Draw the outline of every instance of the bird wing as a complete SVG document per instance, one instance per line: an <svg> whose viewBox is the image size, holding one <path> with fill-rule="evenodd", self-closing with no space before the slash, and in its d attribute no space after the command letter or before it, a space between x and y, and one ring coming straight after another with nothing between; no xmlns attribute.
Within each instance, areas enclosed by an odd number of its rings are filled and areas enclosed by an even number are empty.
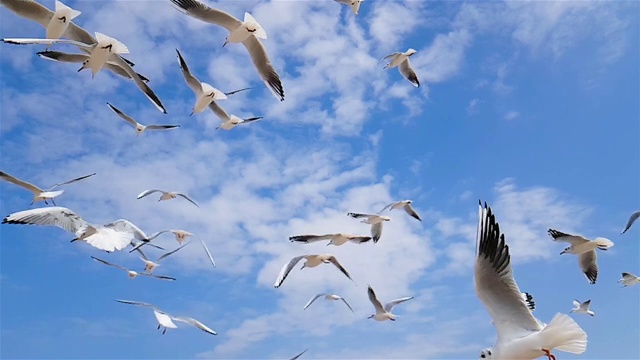
<svg viewBox="0 0 640 360"><path fill-rule="evenodd" d="M18 224L39 225L56 226L72 233L76 234L79 230L84 228L89 225L85 220L80 217L71 210L63 207L46 207L20 211L6 216L1 223Z"/></svg>
<svg viewBox="0 0 640 360"><path fill-rule="evenodd" d="M365 214L361 213L357 213L349 212L347 215L354 218L369 218L377 215Z"/></svg>
<svg viewBox="0 0 640 360"><path fill-rule="evenodd" d="M385 304L384 308L386 312L391 312L392 308L399 304L405 302L414 298L413 296L410 297L405 297L393 300L386 304Z"/></svg>
<svg viewBox="0 0 640 360"><path fill-rule="evenodd" d="M351 313L355 313L351 306L349 304L345 299L341 297L340 299L344 302L347 307L353 312Z"/></svg>
<svg viewBox="0 0 640 360"><path fill-rule="evenodd" d="M289 237L289 240L293 242L297 242L310 243L315 242L332 239L336 234L315 235L309 234L307 235L301 235L293 236Z"/></svg>
<svg viewBox="0 0 640 360"><path fill-rule="evenodd" d="M625 272L621 273L622 278L626 280L631 280L637 278L635 277L638 277L633 274Z"/></svg>
<svg viewBox="0 0 640 360"><path fill-rule="evenodd" d="M92 174L85 175L71 180L65 181L67 182L58 183L54 185L50 188L47 190L50 191L54 189L54 188L69 184L82 180L83 180L92 176L96 175L96 173L92 173Z"/></svg>
<svg viewBox="0 0 640 360"><path fill-rule="evenodd" d="M167 130L177 128L181 126L179 125L147 125L146 128L148 130Z"/></svg>
<svg viewBox="0 0 640 360"><path fill-rule="evenodd" d="M399 67L399 72L411 83L416 87L420 87L420 83L416 74L414 70L411 66L409 58L408 58L402 62Z"/></svg>
<svg viewBox="0 0 640 360"><path fill-rule="evenodd" d="M380 214L385 211L385 210L390 209L395 205L398 203L396 202L392 203L391 203L386 206L379 211L378 214Z"/></svg>
<svg viewBox="0 0 640 360"><path fill-rule="evenodd" d="M195 319L190 317L180 316L175 316L177 317L172 317L173 320L189 324L196 327L201 330L208 333L213 335L217 335L217 333L199 321Z"/></svg>
<svg viewBox="0 0 640 360"><path fill-rule="evenodd" d="M346 276L351 280L353 281L353 280L348 272L339 262L335 256L332 255L327 258L328 262L329 261L334 265Z"/></svg>
<svg viewBox="0 0 640 360"><path fill-rule="evenodd" d="M148 237L141 229L131 222L124 219L120 219L113 222L104 225L105 228L110 228L116 231L131 234L135 239L144 241L148 243Z"/></svg>
<svg viewBox="0 0 640 360"><path fill-rule="evenodd" d="M176 49L177 54L180 67L181 70L186 83L192 90L196 95L200 95L202 93L202 89L201 82L193 75L191 73L185 61L180 52Z"/></svg>
<svg viewBox="0 0 640 360"><path fill-rule="evenodd" d="M390 59L390 63L391 62L400 55L403 53L399 52L395 52L393 53L388 55L382 58L380 61L387 59Z"/></svg>
<svg viewBox="0 0 640 360"><path fill-rule="evenodd" d="M306 349L300 353L296 355L290 359L288 360L296 360L300 357L309 350L307 349Z"/></svg>
<svg viewBox="0 0 640 360"><path fill-rule="evenodd" d="M284 89L279 76L269 59L266 50L258 38L252 35L242 42L247 49L256 68L259 74L267 86L280 101L284 101L285 96Z"/></svg>
<svg viewBox="0 0 640 360"><path fill-rule="evenodd" d="M210 104L208 106L210 110L214 112L214 114L220 118L221 120L225 122L230 121L230 117L228 113L219 105L213 100L212 100Z"/></svg>
<svg viewBox="0 0 640 360"><path fill-rule="evenodd" d="M148 237L148 240L151 241L156 238L160 235L164 233L170 232L173 230L163 230L152 234L152 235Z"/></svg>
<svg viewBox="0 0 640 360"><path fill-rule="evenodd" d="M283 266L278 276L274 285L275 288L279 288L288 275L296 264L307 255L301 255L303 256L298 256L291 259L288 263Z"/></svg>
<svg viewBox="0 0 640 360"><path fill-rule="evenodd" d="M14 184L24 188L37 195L45 191L32 184L16 178L4 172L0 171L0 178L6 181Z"/></svg>
<svg viewBox="0 0 640 360"><path fill-rule="evenodd" d="M159 275L144 273L138 273L138 275L151 277L160 279L162 280L175 281L176 279L172 277L167 276Z"/></svg>
<svg viewBox="0 0 640 360"><path fill-rule="evenodd" d="M215 262L210 252L205 243L201 238L200 240L201 244L202 244L205 251L209 259L213 266L213 267L217 267L216 266Z"/></svg>
<svg viewBox="0 0 640 360"><path fill-rule="evenodd" d="M318 294L311 298L306 304L303 309L304 311L307 308L320 297L322 296L326 296L328 294L321 293L323 294Z"/></svg>
<svg viewBox="0 0 640 360"><path fill-rule="evenodd" d="M119 66L116 64L108 61L104 64L103 68L104 68L124 78L132 80L132 79L129 73ZM143 82L148 83L149 79L139 73L135 73Z"/></svg>
<svg viewBox="0 0 640 360"><path fill-rule="evenodd" d="M379 222L372 225L371 226L371 235L374 242L375 243L377 243L381 237L383 226L383 222Z"/></svg>
<svg viewBox="0 0 640 360"><path fill-rule="evenodd" d="M422 221L420 217L410 204L407 204L403 206L403 208L407 214L420 221Z"/></svg>
<svg viewBox="0 0 640 360"><path fill-rule="evenodd" d="M573 306L577 308L579 308L581 304L579 300L575 299L572 302Z"/></svg>
<svg viewBox="0 0 640 360"><path fill-rule="evenodd" d="M6 43L23 45L30 44L36 44L49 45L61 43L62 44L69 44L74 45L85 51L90 51L94 48L94 44L89 44L73 40L65 39L53 39L31 38L5 38L1 40Z"/></svg>
<svg viewBox="0 0 640 360"><path fill-rule="evenodd" d="M373 305L376 311L376 313L382 313L385 311L382 305L379 300L378 300L374 291L371 286L368 286L368 296L370 301Z"/></svg>
<svg viewBox="0 0 640 360"><path fill-rule="evenodd" d="M624 230L620 233L623 234L624 234L633 224L640 216L640 210L631 214L626 224Z"/></svg>
<svg viewBox="0 0 640 360"><path fill-rule="evenodd" d="M590 299L586 301L581 304L581 307L585 307L583 308L588 309L590 305L591 301Z"/></svg>
<svg viewBox="0 0 640 360"><path fill-rule="evenodd" d="M131 241L135 240L136 238L133 232L124 231L120 231L112 227L102 226L100 227L96 227L96 232L92 234L84 239L89 245L108 252L119 251L124 249L130 245Z"/></svg>
<svg viewBox="0 0 640 360"><path fill-rule="evenodd" d="M186 195L181 193L178 193L175 195L180 196L184 198L196 206L199 207L199 205L193 200Z"/></svg>
<svg viewBox="0 0 640 360"><path fill-rule="evenodd" d="M164 254L157 258L156 262L158 262L167 257L175 253L180 250L192 242L188 242L173 250Z"/></svg>
<svg viewBox="0 0 640 360"><path fill-rule="evenodd" d="M510 263L509 248L491 210L485 203L485 207L479 206L479 216L476 243L477 251L474 280L476 294L489 313L496 327L499 342L522 337L542 329L541 325L535 318L522 299L521 293L514 279Z"/></svg>
<svg viewBox="0 0 640 360"><path fill-rule="evenodd" d="M129 123L136 128L139 123L135 120L129 116L124 113L120 110L114 106L107 102L107 104L111 110L115 112L116 114Z"/></svg>
<svg viewBox="0 0 640 360"><path fill-rule="evenodd" d="M54 12L50 10L36 1L20 0L0 0L0 4L13 12L19 16L39 23L39 24L45 28L47 27Z"/></svg>
<svg viewBox="0 0 640 360"><path fill-rule="evenodd" d="M578 260L580 269L582 270L588 280L591 284L595 284L597 277L598 273L597 256L596 249L578 255Z"/></svg>
<svg viewBox="0 0 640 360"><path fill-rule="evenodd" d="M371 240L373 238L369 236L353 236L348 238L349 241L360 244L361 243L367 242Z"/></svg>
<svg viewBox="0 0 640 360"><path fill-rule="evenodd" d="M115 301L120 303L138 306L147 307L160 311L157 307L149 303L141 302L126 300L120 300L116 299Z"/></svg>
<svg viewBox="0 0 640 360"><path fill-rule="evenodd" d="M128 269L116 264L110 263L104 260L91 256L91 258L103 264L123 270L127 272L130 270Z"/></svg>
<svg viewBox="0 0 640 360"><path fill-rule="evenodd" d="M553 241L560 241L569 243L573 245L579 244L585 242L589 241L588 240L581 236L573 235L561 232L553 229L549 229L548 234L552 237Z"/></svg>
<svg viewBox="0 0 640 360"><path fill-rule="evenodd" d="M116 54L112 54L109 58L114 64L122 68L136 84L143 93L153 104L159 111L166 114L167 112L163 105L161 101L153 91L140 77L133 69L130 64L125 61L120 55Z"/></svg>
<svg viewBox="0 0 640 360"><path fill-rule="evenodd" d="M67 53L56 51L50 51L42 51L35 53L40 57L44 59L55 61L65 62L72 63L81 63L90 58L89 54L77 54Z"/></svg>
<svg viewBox="0 0 640 360"><path fill-rule="evenodd" d="M231 15L223 11L209 7L201 2L194 0L171 0L172 4L175 8L183 13L199 20L223 27L231 32L243 23Z"/></svg>
<svg viewBox="0 0 640 360"><path fill-rule="evenodd" d="M263 117L259 116L261 117L253 117L245 119L242 119L242 123L241 121L240 124L245 124L257 121L263 119Z"/></svg>
<svg viewBox="0 0 640 360"><path fill-rule="evenodd" d="M145 190L138 195L137 198L138 199L140 199L156 192L163 192L162 190L154 189L147 189L149 190Z"/></svg>

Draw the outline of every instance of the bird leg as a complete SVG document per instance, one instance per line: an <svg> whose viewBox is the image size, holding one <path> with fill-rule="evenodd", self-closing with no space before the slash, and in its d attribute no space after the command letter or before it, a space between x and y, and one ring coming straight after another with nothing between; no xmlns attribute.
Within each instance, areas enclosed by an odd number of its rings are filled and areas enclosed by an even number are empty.
<svg viewBox="0 0 640 360"><path fill-rule="evenodd" d="M542 349L542 350L548 358L550 360L556 360L556 359L555 355L551 354L549 350L545 349Z"/></svg>
<svg viewBox="0 0 640 360"><path fill-rule="evenodd" d="M158 323L157 330L159 330L161 326L160 323L159 325Z"/></svg>
<svg viewBox="0 0 640 360"><path fill-rule="evenodd" d="M164 328L162 334L164 335L166 332L167 328ZM555 360L555 356L554 359L552 360Z"/></svg>
<svg viewBox="0 0 640 360"><path fill-rule="evenodd" d="M51 198L51 201L54 206L57 206L53 198Z"/></svg>

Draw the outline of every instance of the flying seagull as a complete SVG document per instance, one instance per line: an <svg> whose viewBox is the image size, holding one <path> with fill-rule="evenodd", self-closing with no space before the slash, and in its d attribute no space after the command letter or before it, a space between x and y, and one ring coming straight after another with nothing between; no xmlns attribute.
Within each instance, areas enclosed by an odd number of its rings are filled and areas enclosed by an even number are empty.
<svg viewBox="0 0 640 360"><path fill-rule="evenodd" d="M633 274L625 272L622 273L622 278L617 282L620 283L625 287L640 284L640 277L637 276Z"/></svg>
<svg viewBox="0 0 640 360"><path fill-rule="evenodd" d="M399 71L403 77L405 77L410 83L416 87L420 87L420 83L416 74L410 63L409 57L415 54L417 51L413 49L409 49L405 52L396 52L389 55L382 59L390 59L390 62L383 69L399 67Z"/></svg>
<svg viewBox="0 0 640 360"><path fill-rule="evenodd" d="M166 114L166 110L159 99L153 91L138 75L132 68L120 55L129 53L128 48L118 40L100 33L96 32L97 43L93 43L89 44L73 40L57 39L42 39L8 38L2 39L3 42L14 44L46 44L65 43L74 45L89 53L89 60L84 66L90 68L92 73L92 78L108 62L112 62L113 64L122 68L136 84L143 93L154 105L158 110Z"/></svg>
<svg viewBox="0 0 640 360"><path fill-rule="evenodd" d="M590 284L595 284L597 278L598 272L597 257L596 248L607 251L606 250L615 244L607 238L597 238L592 241L578 235L573 235L561 232L553 229L549 229L548 233L554 241L561 241L570 243L571 245L563 250L560 254L574 254L578 256L579 267L582 270Z"/></svg>
<svg viewBox="0 0 640 360"><path fill-rule="evenodd" d="M225 43L236 42L241 42L247 49L257 70L267 87L282 101L284 101L284 90L280 78L269 59L266 50L257 37L266 39L266 33L258 23L247 13L245 13L245 22L240 21L231 15L223 11L209 7L201 2L194 0L171 0L174 7L183 13L199 20L223 27L230 32Z"/></svg>
<svg viewBox="0 0 640 360"><path fill-rule="evenodd" d="M626 233L637 219L640 217L640 210L631 214L624 229L621 233L622 234Z"/></svg>
<svg viewBox="0 0 640 360"><path fill-rule="evenodd" d="M230 130L234 128L240 124L246 124L254 122L264 118L260 116L258 117L252 117L243 119L235 115L230 115L221 107L214 101L209 104L209 108L223 121L216 129Z"/></svg>
<svg viewBox="0 0 640 360"><path fill-rule="evenodd" d="M557 313L549 324L545 325L535 318L528 307L516 282L511 268L509 248L490 208L485 204L484 208L479 205L474 282L476 294L487 310L495 325L497 333L497 341L494 347L481 350L480 359L533 359L545 355L551 360L555 360L555 356L550 353L554 349L581 355L586 350L587 334L568 315Z"/></svg>
<svg viewBox="0 0 640 360"><path fill-rule="evenodd" d="M302 356L302 355L308 351L308 349L306 349L300 353L296 355L290 359L288 360L296 360Z"/></svg>
<svg viewBox="0 0 640 360"><path fill-rule="evenodd" d="M107 102L107 104L111 110L115 112L119 116L130 124L135 128L136 134L138 136L142 134L146 130L167 130L174 129L180 127L180 125L144 125L139 123L135 120L114 106Z"/></svg>
<svg viewBox="0 0 640 360"><path fill-rule="evenodd" d="M180 52L176 49L177 54L180 67L187 84L196 95L196 102L190 115L202 112L214 100L223 100L227 99L226 94L207 83L201 82L194 76L191 73L185 61Z"/></svg>
<svg viewBox="0 0 640 360"><path fill-rule="evenodd" d="M352 11L355 15L358 15L359 9L361 4L363 0L333 0L335 1L342 4L349 6Z"/></svg>
<svg viewBox="0 0 640 360"><path fill-rule="evenodd" d="M36 53L41 58L57 62L76 63L81 63L82 65L77 71L79 72L86 69L89 69L89 61L90 55L86 54L68 53L57 51L41 51ZM111 60L106 61L103 68L112 72L126 79L132 79L128 72L117 64L117 63ZM135 74L145 83L149 82L149 79L138 73Z"/></svg>
<svg viewBox="0 0 640 360"><path fill-rule="evenodd" d="M90 177L96 175L96 173L85 175L71 180L56 184L49 188L45 190L38 187L32 184L14 177L4 172L0 171L0 179L4 180L24 188L32 192L34 196L31 205L39 201L43 201L48 204L47 200L50 199L55 206L54 198L64 193L64 190L51 191L54 189L61 186L70 184Z"/></svg>
<svg viewBox="0 0 640 360"><path fill-rule="evenodd" d="M165 191L161 190L153 189L149 189L140 193L137 197L137 199L140 199L144 197L157 192L161 192L163 194L162 195L158 201L160 201L174 199L178 196L185 198L187 200L196 206L199 207L199 205L194 201L186 195L182 193Z"/></svg>
<svg viewBox="0 0 640 360"><path fill-rule="evenodd" d="M133 279L139 275L144 276L156 278L163 280L166 280L175 281L176 279L172 277L144 273L140 273L112 263L110 263L104 260L91 256L91 258L99 262L108 266L114 267L124 271L127 272L130 279Z"/></svg>
<svg viewBox="0 0 640 360"><path fill-rule="evenodd" d="M292 236L288 239L292 242L310 243L327 240L330 240L327 246L330 245L340 246L348 242L352 242L358 244L370 241L372 238L368 236L355 235L346 233L334 233L336 234L313 235L302 235Z"/></svg>
<svg viewBox="0 0 640 360"><path fill-rule="evenodd" d="M374 243L377 243L381 237L383 226L384 221L390 221L391 217L374 214L369 214L355 213L351 212L346 215L358 219L364 219L360 222L372 225L371 226L371 235Z"/></svg>
<svg viewBox="0 0 640 360"><path fill-rule="evenodd" d="M93 247L109 252L122 250L128 246L132 241L137 240L147 241L147 237L145 233L132 223L127 220L121 219L114 222L102 225L97 225L91 224L86 221L69 209L62 207L47 207L27 210L14 213L6 216L1 223L17 224L55 226L77 235L71 242L79 240L83 240Z"/></svg>
<svg viewBox="0 0 640 360"><path fill-rule="evenodd" d="M368 289L368 296L370 301L373 305L376 311L376 313L368 317L370 319L372 318L378 321L383 321L387 320L396 321L396 315L391 313L392 309L397 305L401 303L405 302L414 298L413 296L396 299L384 305L384 308L381 303L377 298L375 292L369 284Z"/></svg>
<svg viewBox="0 0 640 360"><path fill-rule="evenodd" d="M420 217L416 212L411 205L412 204L412 200L404 200L396 202L390 204L386 206L381 210L377 213L379 214L388 209L389 211L402 208L407 214L420 221L422 221Z"/></svg>
<svg viewBox="0 0 640 360"><path fill-rule="evenodd" d="M574 300L573 303L574 308L570 311L573 313L582 313L587 314L591 316L595 316L595 313L589 309L591 300L588 300L582 303L578 300Z"/></svg>
<svg viewBox="0 0 640 360"><path fill-rule="evenodd" d="M306 260L301 269L308 268L312 268L324 263L326 264L331 263L335 266L348 278L353 281L348 272L339 262L336 257L330 254L320 254L318 255L304 255L295 257L291 259L288 263L284 265L279 274L274 285L275 288L279 288L293 268L298 262L304 258Z"/></svg>
<svg viewBox="0 0 640 360"><path fill-rule="evenodd" d="M153 246L154 245L150 242L163 233L167 233L169 232L174 234L177 241L180 245L185 241L187 237L195 235L191 233L184 230L175 230L163 230L155 233L149 236L148 241L143 243L137 244L133 249L129 251L130 253L145 245Z"/></svg>
<svg viewBox="0 0 640 360"><path fill-rule="evenodd" d="M144 271L150 274L154 272L153 271L156 267L160 266L159 262L169 256L175 253L183 248L189 244L191 243L189 242L185 244L184 244L173 250L165 253L157 258L155 261L151 261L142 251L138 249L138 250L141 255L140 259L145 263L145 266Z"/></svg>
<svg viewBox="0 0 640 360"><path fill-rule="evenodd" d="M324 296L325 300L332 300L336 301L338 300L342 300L347 307L353 312L355 312L354 311L344 298L338 295L332 294L326 294L322 293L324 294L318 294L311 298L304 307L303 310L305 310L317 299Z"/></svg>
<svg viewBox="0 0 640 360"><path fill-rule="evenodd" d="M193 318L182 316L173 316L148 303L125 300L114 300L120 303L152 308L158 324L157 330L162 329L162 334L165 334L167 329L170 328L175 329L177 327L173 321L182 322L194 326L203 331L212 335L217 335L217 333L199 321Z"/></svg>

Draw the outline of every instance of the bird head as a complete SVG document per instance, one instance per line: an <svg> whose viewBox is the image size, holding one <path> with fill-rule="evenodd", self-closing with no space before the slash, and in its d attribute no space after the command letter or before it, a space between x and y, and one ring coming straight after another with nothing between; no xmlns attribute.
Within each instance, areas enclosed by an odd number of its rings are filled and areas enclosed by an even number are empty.
<svg viewBox="0 0 640 360"><path fill-rule="evenodd" d="M407 50L406 54L407 56L411 56L417 52L415 49L410 48L410 49Z"/></svg>
<svg viewBox="0 0 640 360"><path fill-rule="evenodd" d="M570 248L571 247L568 247L564 249L560 254L561 255L562 255L569 252Z"/></svg>

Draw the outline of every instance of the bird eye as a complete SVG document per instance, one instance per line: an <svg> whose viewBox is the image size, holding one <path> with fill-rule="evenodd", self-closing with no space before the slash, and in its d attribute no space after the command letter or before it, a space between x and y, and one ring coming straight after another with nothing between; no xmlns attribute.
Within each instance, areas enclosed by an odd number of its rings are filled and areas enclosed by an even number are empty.
<svg viewBox="0 0 640 360"><path fill-rule="evenodd" d="M483 359L486 357L485 354L481 354L480 358L484 358Z"/></svg>
<svg viewBox="0 0 640 360"><path fill-rule="evenodd" d="M490 350L487 351L488 355L491 355L492 354Z"/></svg>

